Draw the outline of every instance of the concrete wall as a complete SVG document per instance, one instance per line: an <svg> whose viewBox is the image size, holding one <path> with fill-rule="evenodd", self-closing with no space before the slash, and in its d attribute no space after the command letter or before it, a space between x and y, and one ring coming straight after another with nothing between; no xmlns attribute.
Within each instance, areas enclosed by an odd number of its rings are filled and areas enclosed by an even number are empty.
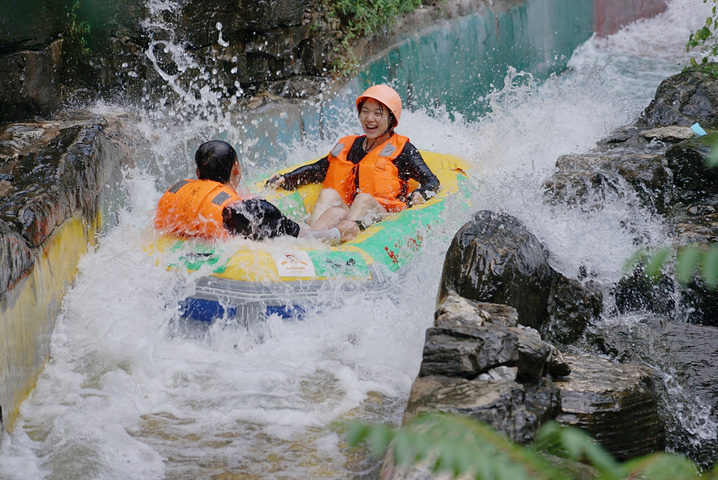
<svg viewBox="0 0 718 480"><path fill-rule="evenodd" d="M19 406L34 387L37 378L49 356L50 339L55 319L58 315L64 293L74 278L78 262L94 239L97 223L88 223L76 216L64 221L37 252L33 270L0 298L0 386L0 404L4 424L11 427L17 415Z"/></svg>

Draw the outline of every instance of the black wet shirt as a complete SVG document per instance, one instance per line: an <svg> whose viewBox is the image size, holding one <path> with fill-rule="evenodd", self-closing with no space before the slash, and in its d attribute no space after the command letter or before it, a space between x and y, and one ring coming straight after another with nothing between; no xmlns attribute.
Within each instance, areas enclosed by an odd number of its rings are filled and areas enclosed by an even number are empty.
<svg viewBox="0 0 718 480"><path fill-rule="evenodd" d="M279 209L268 201L258 198L251 198L226 206L222 213L224 226L231 234L246 237L255 241L280 236L288 236L297 237L300 230L300 225L283 215Z"/></svg>
<svg viewBox="0 0 718 480"><path fill-rule="evenodd" d="M437 192L439 185L439 180L431 171L424 161L418 149L412 144L407 142L394 163L398 170L398 177L405 182L412 178L421 184L416 190L427 200L427 192ZM291 189L310 183L323 183L329 167L329 158L325 156L316 162L298 168L284 175L285 181L284 188ZM347 155L347 160L355 164L359 163L368 153L363 148L363 143L365 136L360 136L355 139ZM399 200L406 201L405 197Z"/></svg>

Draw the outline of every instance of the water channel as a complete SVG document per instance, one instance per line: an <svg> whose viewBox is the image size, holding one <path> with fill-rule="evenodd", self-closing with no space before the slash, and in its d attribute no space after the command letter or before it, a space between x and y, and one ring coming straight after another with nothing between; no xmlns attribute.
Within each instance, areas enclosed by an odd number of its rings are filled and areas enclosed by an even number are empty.
<svg viewBox="0 0 718 480"><path fill-rule="evenodd" d="M592 37L571 52L561 53L565 69L547 60L534 65L508 65L496 79L478 70L464 88L451 84L470 63L482 63L464 52L449 73L431 92L412 71L393 71L380 59L369 76L390 75L413 87L414 103L403 114L399 130L421 149L461 155L474 165L470 208L457 204L402 283L398 297L369 302L359 295L329 309L310 311L303 322L288 322L275 318L248 327L221 321L206 329L187 330L177 323L177 300L191 288L194 276L159 269L143 249L149 238L153 208L167 183L192 172L192 154L201 138L221 137L235 144L245 157L245 168L252 177L329 152L338 134L359 130L350 100L366 78L360 77L322 107L326 129L305 130L301 139L287 138L282 144L262 145L255 134L261 127L230 115L204 115L192 121L158 111L146 112L137 127L154 145L146 157L127 169L121 189L125 202L117 209L115 224L80 262L80 273L66 297L52 338L51 359L30 398L23 404L13 432L5 434L0 451L0 478L9 480L114 479L321 479L376 478L378 461L346 447L335 422L355 418L398 424L420 362L425 330L431 323L444 254L455 231L478 209L502 211L517 216L552 251L551 266L571 278L583 267L607 286L620 277L624 260L634 252L636 231L654 245L664 240L662 225L623 197L590 214L544 205L541 186L560 154L586 152L611 130L634 121L653 96L661 80L679 71L687 60L684 45L690 31L702 25L710 7L699 0L672 0L666 13L632 25L607 38ZM462 43L443 32L430 41L414 39L388 55L419 55L422 42L444 52ZM95 105L96 113L121 113L117 105ZM481 24L454 27L475 35ZM704 433L715 438L715 429Z"/></svg>

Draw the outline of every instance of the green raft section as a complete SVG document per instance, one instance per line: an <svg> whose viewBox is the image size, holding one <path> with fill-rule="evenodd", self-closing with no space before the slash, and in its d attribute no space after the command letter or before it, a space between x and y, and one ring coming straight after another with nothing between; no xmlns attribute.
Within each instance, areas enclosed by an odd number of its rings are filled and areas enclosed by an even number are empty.
<svg viewBox="0 0 718 480"><path fill-rule="evenodd" d="M199 271L203 274L196 283L195 293L181 302L182 315L209 323L219 317L246 317L247 321L274 313L285 317L300 316L304 304L321 300L323 291L330 289L359 290L367 294L384 295L397 283L392 277L418 254L426 240L443 220L447 208L465 208L473 184L469 176L469 165L464 160L454 156L422 151L425 162L439 178L441 186L437 195L428 201L393 215L367 228L352 241L333 247L314 241L282 239L262 242L234 239L224 242L205 242L162 235L148 249L150 253L169 253L169 268ZM264 180L255 183L255 191L297 222L306 224L322 185L307 185L293 191L277 190L263 190ZM455 196L457 201L448 202Z"/></svg>

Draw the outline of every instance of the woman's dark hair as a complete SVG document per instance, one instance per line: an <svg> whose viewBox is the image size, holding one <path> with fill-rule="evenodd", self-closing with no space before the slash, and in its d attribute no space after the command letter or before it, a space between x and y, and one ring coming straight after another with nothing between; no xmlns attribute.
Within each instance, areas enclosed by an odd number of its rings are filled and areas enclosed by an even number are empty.
<svg viewBox="0 0 718 480"><path fill-rule="evenodd" d="M229 181L234 163L238 161L238 157L234 148L226 142L217 140L213 140L200 145L195 154L195 160L197 167L199 180L210 180L222 183Z"/></svg>
<svg viewBox="0 0 718 480"><path fill-rule="evenodd" d="M388 131L391 131L397 124L397 122L393 112L386 107L383 103L379 102L378 103L382 109L387 109L389 117L388 120ZM363 98L358 105L358 115L360 115L363 107L368 98Z"/></svg>

